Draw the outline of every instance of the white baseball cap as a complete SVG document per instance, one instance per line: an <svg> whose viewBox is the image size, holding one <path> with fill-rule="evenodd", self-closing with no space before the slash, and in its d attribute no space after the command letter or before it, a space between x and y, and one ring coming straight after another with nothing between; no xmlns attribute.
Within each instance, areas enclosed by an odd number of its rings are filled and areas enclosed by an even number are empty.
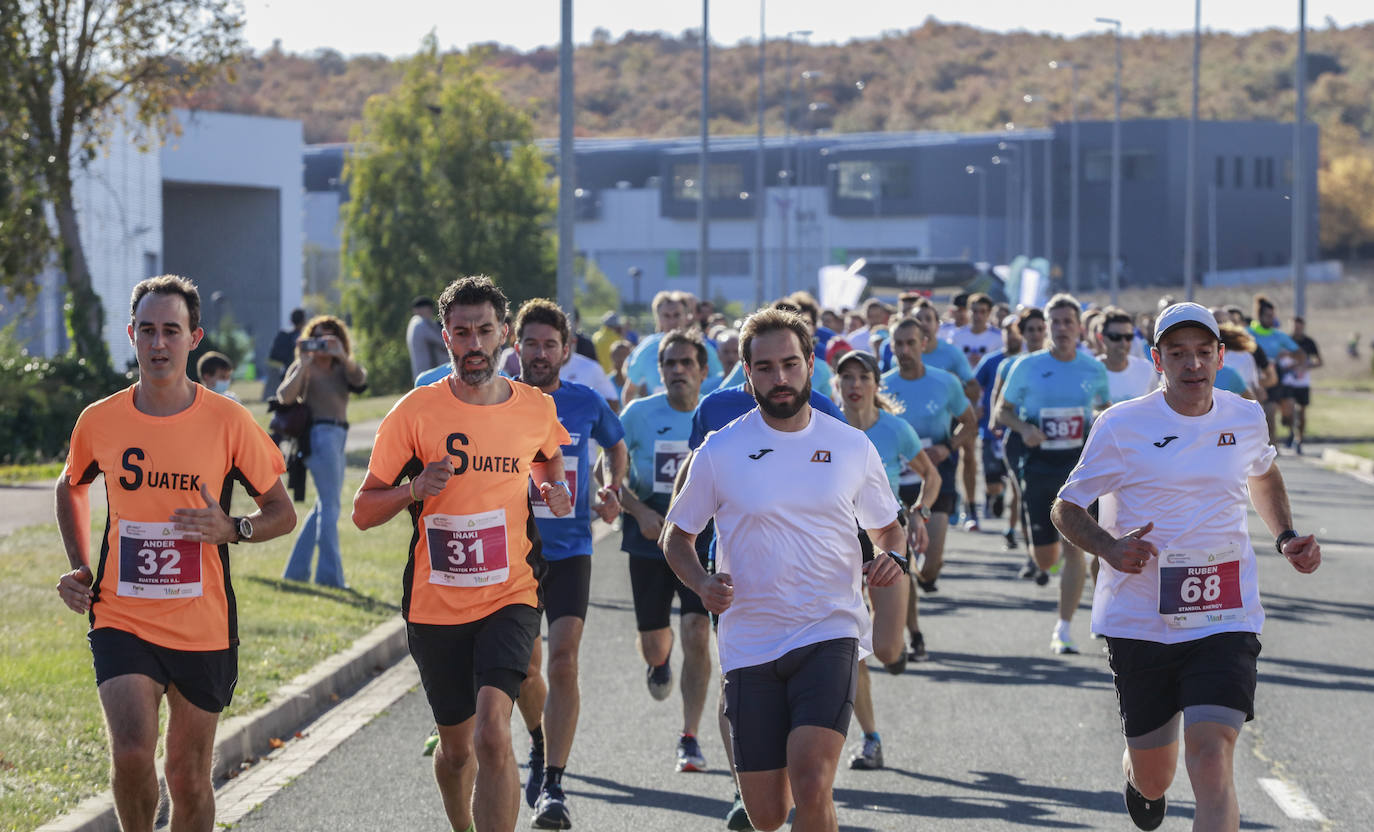
<svg viewBox="0 0 1374 832"><path fill-rule="evenodd" d="M1192 302L1181 302L1168 306L1159 316L1156 322L1154 343L1157 347L1160 340L1170 331L1182 326L1197 326L1205 328L1220 342L1220 334L1215 318L1207 308Z"/></svg>

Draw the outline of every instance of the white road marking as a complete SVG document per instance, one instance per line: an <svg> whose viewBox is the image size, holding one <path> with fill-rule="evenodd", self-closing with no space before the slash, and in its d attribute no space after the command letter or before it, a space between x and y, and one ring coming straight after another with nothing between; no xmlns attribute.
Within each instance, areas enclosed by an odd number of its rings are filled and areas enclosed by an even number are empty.
<svg viewBox="0 0 1374 832"><path fill-rule="evenodd" d="M346 739L419 683L419 675L415 664L407 658L399 662L305 728L300 738L290 740L281 748L274 750L216 792L216 822L220 825L232 825L260 805L293 779L306 771Z"/></svg>
<svg viewBox="0 0 1374 832"><path fill-rule="evenodd" d="M1273 778L1258 778L1259 785L1275 802L1290 819L1320 822L1327 822L1327 818L1298 786Z"/></svg>

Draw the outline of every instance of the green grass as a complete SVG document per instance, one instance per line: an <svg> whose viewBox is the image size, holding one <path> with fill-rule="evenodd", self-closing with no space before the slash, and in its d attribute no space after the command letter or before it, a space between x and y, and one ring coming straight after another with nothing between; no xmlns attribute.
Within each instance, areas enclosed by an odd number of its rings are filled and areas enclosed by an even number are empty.
<svg viewBox="0 0 1374 832"><path fill-rule="evenodd" d="M1344 452L1352 454L1370 459L1374 459L1374 442L1356 443L1341 445L1339 449Z"/></svg>
<svg viewBox="0 0 1374 832"><path fill-rule="evenodd" d="M387 414L399 398L401 394L389 394L377 396L354 396L349 399L348 416L350 422L359 423L380 419ZM258 381L237 381L230 387L241 399L260 425L266 428L270 421L266 403L261 401L262 383Z"/></svg>
<svg viewBox="0 0 1374 832"><path fill-rule="evenodd" d="M85 638L87 619L65 609L52 588L65 565L55 525L28 527L0 540L0 712L0 830L30 830L70 809L84 798L107 788L108 770L105 734ZM363 472L351 468L343 490L344 512L340 528L345 573L351 592L279 580L295 534L262 544L231 547L233 580L238 601L240 625L239 684L225 717L245 713L263 704L280 685L340 650L380 622L398 614L403 566L410 533L404 519L398 519L362 534L347 519L349 503ZM296 509L302 519L313 503L313 489ZM96 541L104 524L103 510L94 521ZM247 511L248 500L239 492L235 507Z"/></svg>
<svg viewBox="0 0 1374 832"><path fill-rule="evenodd" d="M0 485L13 485L45 480L54 480L59 476L64 466L64 462L50 462L46 463L5 465L0 465Z"/></svg>
<svg viewBox="0 0 1374 832"><path fill-rule="evenodd" d="M1323 391L1312 391L1312 405L1307 408L1307 437L1309 441L1319 442L1324 441L1342 443L1342 450L1350 450L1346 443L1353 444L1374 442L1374 400L1367 396L1349 395ZM1280 429L1280 436L1286 435L1286 430Z"/></svg>

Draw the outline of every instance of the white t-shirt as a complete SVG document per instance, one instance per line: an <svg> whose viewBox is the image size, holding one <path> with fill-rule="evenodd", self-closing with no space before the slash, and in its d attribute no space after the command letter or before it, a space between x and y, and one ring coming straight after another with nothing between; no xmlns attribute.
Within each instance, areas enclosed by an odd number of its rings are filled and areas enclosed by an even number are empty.
<svg viewBox="0 0 1374 832"><path fill-rule="evenodd" d="M1002 348L1003 344L1000 330L992 327L986 327L982 333L974 333L970 325L954 330L950 339L951 343L962 350L970 365L975 367L984 355Z"/></svg>
<svg viewBox="0 0 1374 832"><path fill-rule="evenodd" d="M1256 557L1248 536L1248 478L1265 474L1275 459L1261 406L1228 392L1215 389L1213 410L1200 417L1183 416L1168 406L1160 389L1147 395L1109 408L1096 420L1079 462L1058 494L1061 499L1084 508L1099 499L1099 524L1115 538L1152 522L1155 528L1145 537L1161 551L1140 574L1119 573L1103 560L1094 596L1091 629L1104 635L1173 644L1224 632L1261 632L1264 617L1259 598ZM1221 600L1234 596L1238 607L1216 622L1203 612L1200 626L1178 627L1174 616L1161 613L1161 566L1171 569L1176 596L1181 587L1187 601L1217 601L1213 590L1223 590ZM1193 574L1181 566L1183 552L1223 561L1235 556L1239 563L1218 576L1226 582L1212 585L1208 566L1199 566ZM1165 591L1166 603L1178 602Z"/></svg>
<svg viewBox="0 0 1374 832"><path fill-rule="evenodd" d="M620 395L598 362L578 353L572 352L568 361L560 369L559 375L562 380L582 384L591 388L601 395L608 402L620 402Z"/></svg>
<svg viewBox="0 0 1374 832"><path fill-rule="evenodd" d="M871 622L861 594L862 557L855 523L866 529L884 528L896 518L898 508L877 450L864 433L813 409L810 423L802 431L782 432L768 426L757 408L708 436L695 455L686 481L665 519L690 533L700 533L714 515L716 526L718 571L732 575L735 599L719 620L718 641L722 672L767 663L796 648L838 638L858 638L861 658L871 653Z"/></svg>
<svg viewBox="0 0 1374 832"><path fill-rule="evenodd" d="M1107 371L1111 403L1115 404L1144 395L1155 389L1159 383L1159 375L1155 371L1152 363L1136 356L1127 354L1127 368L1118 372L1107 367L1105 355L1099 357Z"/></svg>
<svg viewBox="0 0 1374 832"><path fill-rule="evenodd" d="M842 335L843 339L849 344L851 349L856 350L865 350L872 351L872 332L867 326Z"/></svg>
<svg viewBox="0 0 1374 832"><path fill-rule="evenodd" d="M951 321L941 321L937 327L937 340L943 341L952 342L955 332L960 328Z"/></svg>
<svg viewBox="0 0 1374 832"><path fill-rule="evenodd" d="M1249 389L1253 392L1257 392L1261 388L1258 369L1252 353L1237 350L1233 351L1228 350L1223 357L1223 364L1237 371Z"/></svg>

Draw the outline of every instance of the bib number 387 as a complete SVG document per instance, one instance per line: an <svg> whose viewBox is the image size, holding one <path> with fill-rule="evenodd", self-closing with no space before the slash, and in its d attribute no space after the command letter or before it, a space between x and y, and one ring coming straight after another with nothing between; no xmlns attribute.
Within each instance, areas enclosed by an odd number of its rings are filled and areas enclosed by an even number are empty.
<svg viewBox="0 0 1374 832"><path fill-rule="evenodd" d="M1235 546L1212 552L1189 552L1166 550L1160 556L1159 581L1159 612L1169 626L1176 628L1193 628L1245 619L1245 613L1241 590L1239 551Z"/></svg>
<svg viewBox="0 0 1374 832"><path fill-rule="evenodd" d="M429 552L430 570L429 583L446 586L461 587L477 587L504 583L509 575L504 508L474 515L430 515L423 517Z"/></svg>
<svg viewBox="0 0 1374 832"><path fill-rule="evenodd" d="M119 525L119 576L117 591L118 596L157 599L198 597L202 596L201 565L201 543L182 539L181 534L168 523L133 522L120 520Z"/></svg>
<svg viewBox="0 0 1374 832"><path fill-rule="evenodd" d="M1077 448L1084 444L1086 417L1084 409L1073 407L1043 408L1040 412L1041 429L1046 438L1039 447L1045 450L1061 450Z"/></svg>

